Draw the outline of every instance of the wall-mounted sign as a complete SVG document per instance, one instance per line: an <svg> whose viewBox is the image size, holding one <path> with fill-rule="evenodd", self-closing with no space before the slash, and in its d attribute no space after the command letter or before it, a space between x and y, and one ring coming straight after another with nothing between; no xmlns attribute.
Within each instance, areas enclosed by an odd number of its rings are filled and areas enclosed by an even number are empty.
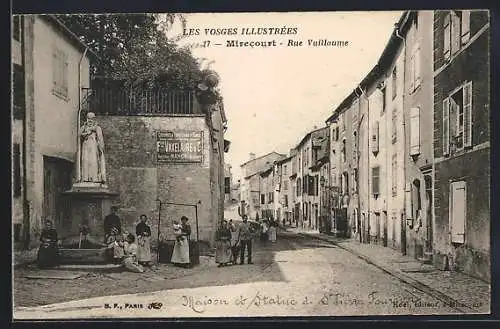
<svg viewBox="0 0 500 329"><path fill-rule="evenodd" d="M195 163L202 162L203 156L203 131L194 131L181 130L177 131L156 131L157 139L157 162L160 163Z"/></svg>

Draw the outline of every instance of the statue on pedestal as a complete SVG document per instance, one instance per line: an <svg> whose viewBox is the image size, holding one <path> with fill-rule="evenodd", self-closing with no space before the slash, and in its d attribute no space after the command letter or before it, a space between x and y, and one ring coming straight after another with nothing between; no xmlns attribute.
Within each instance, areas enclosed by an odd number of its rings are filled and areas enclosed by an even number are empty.
<svg viewBox="0 0 500 329"><path fill-rule="evenodd" d="M81 152L80 165L81 182L88 182L104 184L106 183L106 175L104 149L104 142L102 130L95 120L95 114L91 112L87 113L87 121L82 125L80 133Z"/></svg>

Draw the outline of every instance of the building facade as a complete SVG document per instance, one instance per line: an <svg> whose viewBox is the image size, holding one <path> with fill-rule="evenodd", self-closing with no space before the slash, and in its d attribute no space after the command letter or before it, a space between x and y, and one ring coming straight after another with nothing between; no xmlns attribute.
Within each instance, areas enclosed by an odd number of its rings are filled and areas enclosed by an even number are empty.
<svg viewBox="0 0 500 329"><path fill-rule="evenodd" d="M44 220L52 220L57 230L62 230L69 219L65 213L65 203L62 198L62 192L70 188L72 184L77 143L76 127L78 111L81 105L82 96L81 89L90 86L90 64L96 57L77 37L52 15L17 15L13 20L12 52L13 64L13 108L12 127L13 171L13 234L15 245L21 243L26 249L37 245L40 232ZM47 127L57 127L57 129L47 129Z"/></svg>
<svg viewBox="0 0 500 329"><path fill-rule="evenodd" d="M433 235L434 255L434 262L489 281L490 277L490 134L489 121L490 112L489 103L490 87L489 74L490 70L489 53L489 16L487 11L452 10L448 11L436 11L434 17L434 164L435 184L434 207L435 222Z"/></svg>
<svg viewBox="0 0 500 329"><path fill-rule="evenodd" d="M281 220L282 226L291 226L293 221L294 199L294 186L293 181L290 177L292 172L292 157L288 155L288 157L282 160L276 162L277 170L279 174L279 180L278 182L279 186L277 202Z"/></svg>
<svg viewBox="0 0 500 329"><path fill-rule="evenodd" d="M240 166L243 177L240 184L240 189L241 193L240 200L240 215L247 215L249 218L254 219L261 215L260 190L260 172L267 169L276 161L284 158L287 156L276 152L272 152L257 158L254 153L250 153L250 159Z"/></svg>

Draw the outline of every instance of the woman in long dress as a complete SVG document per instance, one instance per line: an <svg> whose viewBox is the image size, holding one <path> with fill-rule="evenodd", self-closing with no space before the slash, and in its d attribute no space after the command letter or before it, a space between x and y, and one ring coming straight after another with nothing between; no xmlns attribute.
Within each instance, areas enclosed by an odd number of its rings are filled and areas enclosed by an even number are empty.
<svg viewBox="0 0 500 329"><path fill-rule="evenodd" d="M123 264L127 270L133 272L140 273L144 272L144 268L137 262L137 253L138 247L135 241L135 236L132 234L128 234L124 248L125 255L123 260Z"/></svg>
<svg viewBox="0 0 500 329"><path fill-rule="evenodd" d="M239 255L240 244L238 231L231 219L229 223L229 228L231 232L231 242L232 262L233 264L237 264L237 258Z"/></svg>
<svg viewBox="0 0 500 329"><path fill-rule="evenodd" d="M227 224L227 220L223 220L219 228L216 233L216 257L215 261L220 265L217 266L221 267L227 265L231 262L231 232Z"/></svg>
<svg viewBox="0 0 500 329"><path fill-rule="evenodd" d="M148 266L151 265L152 258L151 255L150 243L151 233L151 229L149 225L147 225L147 216L143 214L140 217L140 223L136 226L137 244L138 244L137 259L139 263L144 266Z"/></svg>
<svg viewBox="0 0 500 329"><path fill-rule="evenodd" d="M271 219L270 224L268 231L269 237L269 241L275 243L277 238L277 224L273 219L272 221Z"/></svg>
<svg viewBox="0 0 500 329"><path fill-rule="evenodd" d="M45 228L43 229L41 234L40 239L41 244L38 251L37 259L37 263L38 267L42 268L51 267L58 265L59 260L58 239L58 235L56 229L54 229L50 220L47 220L45 224Z"/></svg>
<svg viewBox="0 0 500 329"><path fill-rule="evenodd" d="M185 267L189 267L190 263L189 247L191 228L189 224L187 224L188 220L187 216L181 216L182 230L182 234L185 239L179 239L175 241L171 262L176 266Z"/></svg>

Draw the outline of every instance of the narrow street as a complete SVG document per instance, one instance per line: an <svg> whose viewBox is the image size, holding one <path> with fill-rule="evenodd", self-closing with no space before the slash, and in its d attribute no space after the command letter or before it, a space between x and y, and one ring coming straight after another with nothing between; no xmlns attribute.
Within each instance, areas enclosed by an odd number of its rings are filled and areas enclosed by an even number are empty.
<svg viewBox="0 0 500 329"><path fill-rule="evenodd" d="M405 314L437 314L460 313L460 311L414 288L352 254L328 242L288 232L280 232L277 243L255 244L254 265L240 265L218 268L212 258L203 271L192 269L182 275L152 283L140 279L141 274L123 273L123 280L108 281L106 285L113 284L113 289L106 292L106 296L68 302L34 307L17 307L14 312L14 317L20 319L126 317L195 317L218 316L321 316ZM62 292L58 288L60 281L53 280L42 288L33 280L18 278L14 285L23 284L22 290L37 296L37 287L58 295L71 296L71 287L66 286ZM86 290L85 284L75 279L68 284L78 291ZM15 296L17 305L29 305L17 292ZM96 281L107 279L93 277L92 283L95 287ZM156 303L157 309L147 307L152 303ZM129 287L124 291L119 287Z"/></svg>

